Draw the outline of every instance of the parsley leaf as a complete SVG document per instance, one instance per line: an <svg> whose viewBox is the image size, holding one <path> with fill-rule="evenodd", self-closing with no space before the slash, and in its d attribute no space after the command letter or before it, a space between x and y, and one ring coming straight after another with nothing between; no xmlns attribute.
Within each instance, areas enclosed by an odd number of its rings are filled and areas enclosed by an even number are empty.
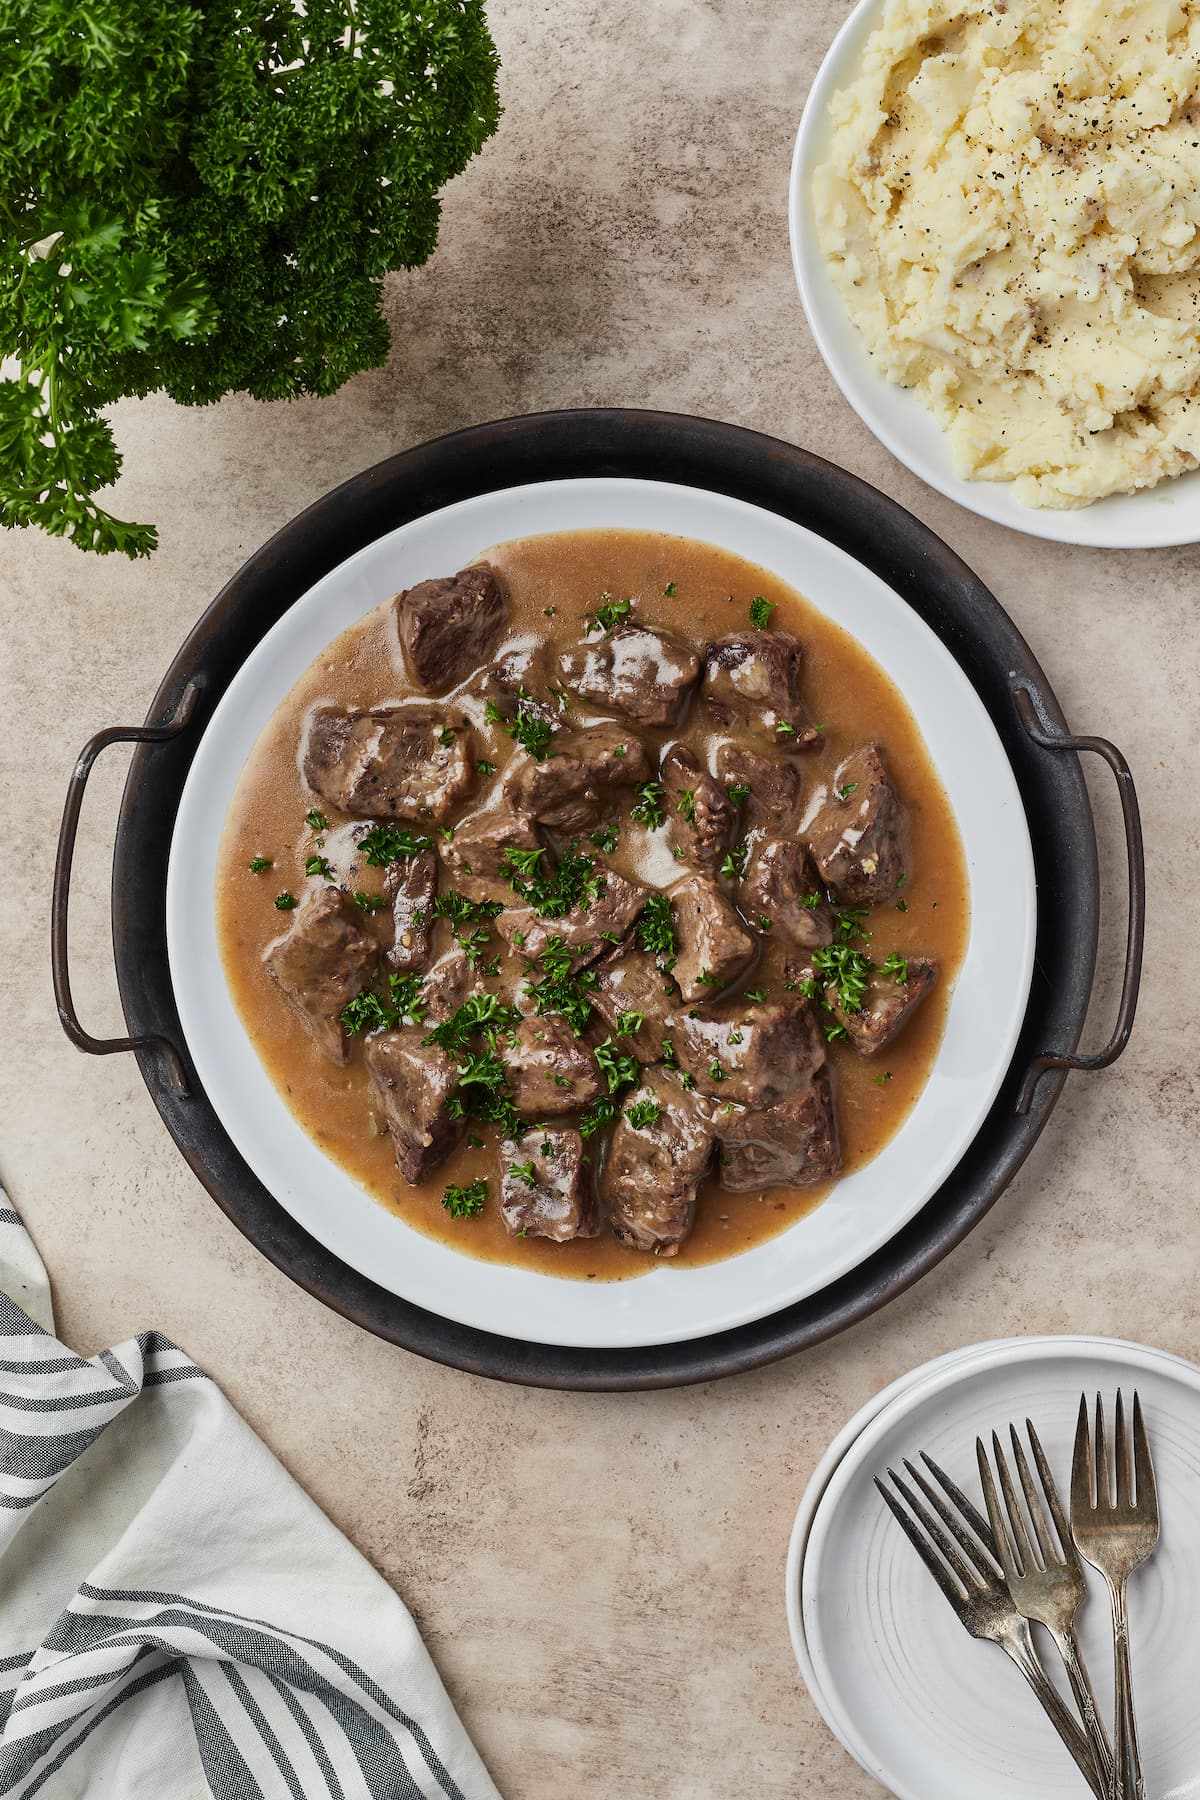
<svg viewBox="0 0 1200 1800"><path fill-rule="evenodd" d="M274 905L278 910L287 911L296 907L297 903L296 897L289 891L285 890L275 897Z"/></svg>
<svg viewBox="0 0 1200 1800"><path fill-rule="evenodd" d="M305 814L305 823L315 832L324 832L329 829L327 817L320 810L313 809Z"/></svg>
<svg viewBox="0 0 1200 1800"><path fill-rule="evenodd" d="M750 785L743 783L733 783L727 791L729 801L736 808L740 808L749 796L751 791Z"/></svg>
<svg viewBox="0 0 1200 1800"><path fill-rule="evenodd" d="M661 1115L662 1108L656 1097L636 1102L625 1110L625 1116L631 1126L637 1130L644 1130L655 1124Z"/></svg>
<svg viewBox="0 0 1200 1800"><path fill-rule="evenodd" d="M534 1164L532 1160L522 1163L509 1163L508 1173L531 1188L537 1186L537 1177Z"/></svg>
<svg viewBox="0 0 1200 1800"><path fill-rule="evenodd" d="M585 633L589 635L595 631L602 630L609 633L628 616L632 607L632 600L626 599L613 601L610 595L604 593L594 615L589 615L585 622Z"/></svg>
<svg viewBox="0 0 1200 1800"><path fill-rule="evenodd" d="M657 959L659 968L668 973L677 958L678 947L670 901L665 893L656 893L649 897L637 924L637 933L643 948Z"/></svg>
<svg viewBox="0 0 1200 1800"><path fill-rule="evenodd" d="M452 1218L475 1217L483 1211L488 1195L488 1184L485 1177L480 1177L466 1187L448 1183L445 1187L442 1204Z"/></svg>
<svg viewBox="0 0 1200 1800"><path fill-rule="evenodd" d="M432 845L432 839L427 835L415 835L409 826L401 828L390 824L380 824L372 827L357 839L357 848L370 866L384 866L401 859L415 856Z"/></svg>
<svg viewBox="0 0 1200 1800"><path fill-rule="evenodd" d="M768 602L762 595L754 597L749 606L749 615L750 623L757 629L765 629L769 623L771 615L775 609L774 603Z"/></svg>
<svg viewBox="0 0 1200 1800"><path fill-rule="evenodd" d="M255 855L249 863L248 868L251 873L258 874L273 867L273 860L261 855Z"/></svg>
<svg viewBox="0 0 1200 1800"><path fill-rule="evenodd" d="M553 753L551 747L555 729L548 719L531 708L528 695L521 689L514 718L508 719L491 700L485 706L485 717L488 723L498 724L536 762L541 762Z"/></svg>
<svg viewBox="0 0 1200 1800"><path fill-rule="evenodd" d="M619 828L614 824L607 824L590 834L590 842L606 854L611 854L617 847L619 839Z"/></svg>
<svg viewBox="0 0 1200 1800"><path fill-rule="evenodd" d="M666 816L663 804L666 790L660 781L651 781L638 787L638 799L632 807L630 816L634 821L645 824L649 829L663 825Z"/></svg>
<svg viewBox="0 0 1200 1800"><path fill-rule="evenodd" d="M597 1064L605 1078L609 1095L614 1094L622 1087L638 1080L640 1075L640 1065L636 1057L630 1054L619 1052L610 1036L595 1048L594 1055Z"/></svg>

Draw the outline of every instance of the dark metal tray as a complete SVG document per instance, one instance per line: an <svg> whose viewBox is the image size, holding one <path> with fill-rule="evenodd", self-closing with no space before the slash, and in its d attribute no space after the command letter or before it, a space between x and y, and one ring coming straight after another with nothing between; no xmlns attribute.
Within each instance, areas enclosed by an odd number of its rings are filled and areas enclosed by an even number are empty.
<svg viewBox="0 0 1200 1800"><path fill-rule="evenodd" d="M268 1258L324 1303L383 1337L438 1361L494 1378L569 1389L637 1389L704 1381L765 1363L823 1340L884 1305L944 1257L995 1203L1044 1128L1070 1068L1097 1068L1115 1060L1130 1035L1140 973L1144 880L1136 799L1125 759L1105 740L1068 737L1061 710L1033 655L996 599L935 535L884 495L807 451L728 425L692 417L637 411L589 410L537 415L479 426L407 451L359 475L310 507L259 550L230 581L188 636L162 683L143 727L113 728L92 739L75 768L65 809L54 893L54 977L60 1017L72 1040L91 1053L132 1049L154 1101L184 1157L224 1211ZM196 1078L180 1028L168 970L164 909L168 855L181 788L213 708L251 649L314 581L375 538L424 513L477 494L549 479L601 476L666 480L729 494L792 519L839 546L882 578L933 628L967 673L993 719L1015 772L1028 817L1038 882L1038 937L1033 985L1018 1047L999 1096L969 1151L923 1210L880 1251L835 1284L797 1305L727 1333L678 1344L610 1351L532 1345L466 1328L403 1301L347 1267L297 1225L240 1158ZM67 963L67 911L75 831L87 773L100 750L117 740L137 743L123 797L114 850L112 913L117 979L131 1038L102 1041L88 1036L74 1015ZM1097 946L1099 881L1092 816L1077 750L1098 751L1117 775L1126 822L1130 885L1126 970L1117 1028L1107 1046L1090 1058L1075 1055L1091 991Z"/></svg>

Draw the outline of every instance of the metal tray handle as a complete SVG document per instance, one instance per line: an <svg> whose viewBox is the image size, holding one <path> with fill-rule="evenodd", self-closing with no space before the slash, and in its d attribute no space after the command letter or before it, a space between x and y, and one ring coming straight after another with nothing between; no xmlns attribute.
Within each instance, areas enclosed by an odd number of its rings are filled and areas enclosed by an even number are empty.
<svg viewBox="0 0 1200 1800"><path fill-rule="evenodd" d="M160 1053L175 1091L186 1098L189 1090L184 1063L176 1046L158 1032L132 1037L99 1039L86 1032L78 1020L71 992L68 945L70 884L78 827L86 784L95 762L102 751L116 743L157 744L170 741L190 724L200 693L200 683L192 682L187 685L170 719L160 726L110 727L91 737L77 760L71 776L60 829L53 882L51 920L51 962L54 993L60 1020L69 1039L82 1051L94 1055L153 1048Z"/></svg>
<svg viewBox="0 0 1200 1800"><path fill-rule="evenodd" d="M1042 1052L1029 1064L1016 1105L1017 1114L1028 1114L1038 1082L1051 1069L1091 1071L1108 1067L1120 1056L1129 1041L1136 1012L1142 970L1145 912L1145 864L1140 814L1132 773L1124 756L1111 742L1101 737L1061 734L1051 726L1037 692L1023 683L1013 687L1014 704L1024 730L1035 744L1049 751L1090 752L1101 756L1116 776L1124 823L1128 871L1128 917L1125 967L1116 1023L1108 1043L1099 1051L1088 1055Z"/></svg>

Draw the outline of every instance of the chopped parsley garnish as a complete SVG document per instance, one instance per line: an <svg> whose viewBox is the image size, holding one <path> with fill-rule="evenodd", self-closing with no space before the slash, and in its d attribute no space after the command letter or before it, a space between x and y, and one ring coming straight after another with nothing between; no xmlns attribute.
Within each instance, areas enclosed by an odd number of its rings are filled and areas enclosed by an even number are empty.
<svg viewBox="0 0 1200 1800"><path fill-rule="evenodd" d="M543 609L544 616L549 617L555 616L556 610L556 606L550 606Z"/></svg>
<svg viewBox="0 0 1200 1800"><path fill-rule="evenodd" d="M305 859L304 869L306 876L322 876L326 881L333 882L335 878L328 859L324 855L313 854Z"/></svg>
<svg viewBox="0 0 1200 1800"><path fill-rule="evenodd" d="M745 783L733 783L728 790L728 799L735 808L740 808L751 793L751 787Z"/></svg>
<svg viewBox="0 0 1200 1800"><path fill-rule="evenodd" d="M601 1096L584 1109L579 1118L578 1127L581 1136L586 1139L613 1121L617 1116L620 1109L611 1097Z"/></svg>
<svg viewBox="0 0 1200 1800"><path fill-rule="evenodd" d="M468 1134L466 1141L468 1148L483 1148L483 1140L474 1134Z"/></svg>
<svg viewBox="0 0 1200 1800"><path fill-rule="evenodd" d="M650 895L636 926L641 946L655 958L660 969L668 973L676 961L678 947L670 900L665 893Z"/></svg>
<svg viewBox="0 0 1200 1800"><path fill-rule="evenodd" d="M908 910L906 901L902 899L896 903L896 909L904 914Z"/></svg>
<svg viewBox="0 0 1200 1800"><path fill-rule="evenodd" d="M842 785L838 791L841 799L845 800L852 796L857 789L858 783L853 782Z"/></svg>
<svg viewBox="0 0 1200 1800"><path fill-rule="evenodd" d="M681 814L687 822L692 823L695 819L695 798L693 790L684 790L679 797L676 808L677 813Z"/></svg>
<svg viewBox="0 0 1200 1800"><path fill-rule="evenodd" d="M757 920L758 928L764 932L770 931L773 927L773 921L767 914L759 912L757 916Z"/></svg>
<svg viewBox="0 0 1200 1800"><path fill-rule="evenodd" d="M886 1072L874 1078L875 1084L882 1088L885 1084L893 1078L891 1070Z"/></svg>
<svg viewBox="0 0 1200 1800"><path fill-rule="evenodd" d="M749 606L749 615L750 623L757 629L765 629L769 623L771 615L775 609L774 603L768 602L762 595L754 597Z"/></svg>
<svg viewBox="0 0 1200 1800"><path fill-rule="evenodd" d="M488 1184L485 1177L480 1177L467 1186L449 1184L445 1187L442 1204L452 1218L474 1217L482 1212L488 1196Z"/></svg>
<svg viewBox="0 0 1200 1800"><path fill-rule="evenodd" d="M353 897L357 907L364 912L373 913L383 909L387 904L387 897L381 893L368 893L361 890L356 890Z"/></svg>
<svg viewBox="0 0 1200 1800"><path fill-rule="evenodd" d="M759 1002L765 1001L767 997L767 989L763 988L745 990L746 998L752 1001Z"/></svg>
<svg viewBox="0 0 1200 1800"><path fill-rule="evenodd" d="M815 910L822 904L823 896L819 891L813 891L803 897L803 905L810 910Z"/></svg>
<svg viewBox="0 0 1200 1800"><path fill-rule="evenodd" d="M537 1186L537 1177L534 1164L531 1160L523 1163L510 1163L508 1171L513 1177L520 1180L531 1188Z"/></svg>
<svg viewBox="0 0 1200 1800"><path fill-rule="evenodd" d="M497 724L538 763L552 753L551 745L555 730L548 719L531 709L528 703L530 697L521 688L515 717L508 719L500 712L493 701L488 701L485 710L486 722Z"/></svg>
<svg viewBox="0 0 1200 1800"><path fill-rule="evenodd" d="M652 781L638 787L638 798L631 810L631 818L635 821L643 824L650 828L661 826L665 820L665 811L663 805L665 791L662 782Z"/></svg>
<svg viewBox="0 0 1200 1800"><path fill-rule="evenodd" d="M741 879L744 875L749 853L749 844L743 843L727 853L720 866L720 873L730 879Z"/></svg>
<svg viewBox="0 0 1200 1800"><path fill-rule="evenodd" d="M670 581L664 589L664 596L672 598L676 596L676 585L674 581Z"/></svg>
<svg viewBox="0 0 1200 1800"><path fill-rule="evenodd" d="M593 970L585 969L573 976L571 972L573 954L560 937L556 935L550 937L540 959L543 975L536 983L527 982L527 991L534 1000L537 1014L541 1016L551 1013L564 1017L575 1037L579 1037L590 1019L593 1008L588 995L598 984L598 977ZM564 1079L560 1085L570 1085Z"/></svg>
<svg viewBox="0 0 1200 1800"><path fill-rule="evenodd" d="M796 735L796 728L786 721L780 720L776 722L775 729L777 736L788 737Z"/></svg>
<svg viewBox="0 0 1200 1800"><path fill-rule="evenodd" d="M857 936L866 940L869 935L863 928L861 923L868 915L866 907L840 909L835 916L835 930L837 938L846 944L852 942Z"/></svg>
<svg viewBox="0 0 1200 1800"><path fill-rule="evenodd" d="M696 978L698 984L705 985L721 985L721 977L712 973L706 968L702 968Z"/></svg>
<svg viewBox="0 0 1200 1800"><path fill-rule="evenodd" d="M906 873L902 872L899 876L897 882L897 886L900 887L906 885L907 879Z"/></svg>
<svg viewBox="0 0 1200 1800"><path fill-rule="evenodd" d="M638 1080L641 1066L633 1055L618 1051L610 1036L594 1049L596 1063L605 1077L608 1092L611 1096L622 1087Z"/></svg>
<svg viewBox="0 0 1200 1800"><path fill-rule="evenodd" d="M728 1079L728 1073L718 1060L714 1058L707 1067L707 1074L712 1081L719 1082Z"/></svg>
<svg viewBox="0 0 1200 1800"><path fill-rule="evenodd" d="M644 1014L640 1011L630 1010L617 1013L615 1020L615 1029L618 1036L636 1036L642 1029L644 1022Z"/></svg>
<svg viewBox="0 0 1200 1800"><path fill-rule="evenodd" d="M908 959L900 956L897 952L891 952L880 966L880 974L885 976L892 975L897 985L906 985L908 980Z"/></svg>
<svg viewBox="0 0 1200 1800"><path fill-rule="evenodd" d="M376 993L365 990L346 1004L340 1015L340 1022L347 1033L352 1036L368 1031L391 1028L395 1021L390 1010Z"/></svg>
<svg viewBox="0 0 1200 1800"><path fill-rule="evenodd" d="M496 773L496 765L487 759L480 759L476 761L475 767L478 774L486 777Z"/></svg>
<svg viewBox="0 0 1200 1800"><path fill-rule="evenodd" d="M296 907L297 903L296 897L289 891L285 890L276 896L274 904L278 910L287 911Z"/></svg>
<svg viewBox="0 0 1200 1800"><path fill-rule="evenodd" d="M489 901L474 902L454 890L446 890L434 899L430 912L433 918L446 917L456 924L478 924L492 919L503 910L501 903Z"/></svg>
<svg viewBox="0 0 1200 1800"><path fill-rule="evenodd" d="M504 1005L495 993L476 992L468 997L449 1019L435 1025L423 1041L426 1045L435 1044L452 1056L460 1058L466 1055L472 1035L480 1032L494 1049L501 1033L512 1031L520 1024L522 1014L514 1007Z"/></svg>
<svg viewBox="0 0 1200 1800"><path fill-rule="evenodd" d="M557 1154L557 1148L551 1138L547 1137L543 1137L540 1146L540 1152L543 1157L552 1158Z"/></svg>
<svg viewBox="0 0 1200 1800"><path fill-rule="evenodd" d="M380 824L372 827L357 840L357 847L369 865L384 866L396 861L414 856L433 845L429 835L415 835L409 827L400 828L390 824Z"/></svg>
<svg viewBox="0 0 1200 1800"><path fill-rule="evenodd" d="M514 851L510 849L504 852L502 864L513 888L541 918L560 918L577 907L587 908L606 891L605 876L595 873L595 861L591 856L568 851L563 854L553 875L548 877L537 873L537 859L544 853L540 851Z"/></svg>
<svg viewBox="0 0 1200 1800"><path fill-rule="evenodd" d="M588 615L585 624L585 634L589 635L598 630L610 632L629 615L632 607L632 599L612 600L610 595L604 593L594 615Z"/></svg>
<svg viewBox="0 0 1200 1800"><path fill-rule="evenodd" d="M259 874L273 867L273 860L257 854L249 861L248 868L251 873Z"/></svg>
<svg viewBox="0 0 1200 1800"><path fill-rule="evenodd" d="M590 842L603 852L610 855L617 847L619 839L619 828L614 824L607 824L590 834Z"/></svg>
<svg viewBox="0 0 1200 1800"><path fill-rule="evenodd" d="M454 729L447 725L442 728L437 734L439 743L444 747L449 747L455 742L455 735Z"/></svg>
<svg viewBox="0 0 1200 1800"><path fill-rule="evenodd" d="M631 1127L637 1130L644 1130L654 1125L661 1115L662 1108L656 1097L636 1102L625 1110L625 1116Z"/></svg>
<svg viewBox="0 0 1200 1800"><path fill-rule="evenodd" d="M478 972L484 961L485 954L491 943L491 934L481 925L464 934L456 934L455 941L467 954L469 965L473 972ZM497 959L484 968L484 974L498 974L499 964Z"/></svg>
<svg viewBox="0 0 1200 1800"><path fill-rule="evenodd" d="M326 832L329 828L327 819L321 810L312 809L305 814L305 823L315 832Z"/></svg>
<svg viewBox="0 0 1200 1800"><path fill-rule="evenodd" d="M828 1043L848 1039L848 1033L844 1026L832 1021L825 1021L824 1026L824 1033Z"/></svg>
<svg viewBox="0 0 1200 1800"><path fill-rule="evenodd" d="M825 985L833 988L839 1003L846 1012L861 1011L867 981L874 972L875 966L865 954L845 943L836 943L813 951L812 964Z"/></svg>

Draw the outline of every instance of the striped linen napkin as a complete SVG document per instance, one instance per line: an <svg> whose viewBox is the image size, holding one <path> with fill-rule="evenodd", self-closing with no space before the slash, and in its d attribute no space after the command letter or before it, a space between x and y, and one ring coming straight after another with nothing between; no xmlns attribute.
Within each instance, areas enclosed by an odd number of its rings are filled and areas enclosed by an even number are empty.
<svg viewBox="0 0 1200 1800"><path fill-rule="evenodd" d="M0 1796L43 1796L45 1800L441 1800L499 1800L403 1604L286 1473L204 1373L170 1342L152 1331L86 1360L54 1339L46 1272L18 1216L0 1195Z"/></svg>

